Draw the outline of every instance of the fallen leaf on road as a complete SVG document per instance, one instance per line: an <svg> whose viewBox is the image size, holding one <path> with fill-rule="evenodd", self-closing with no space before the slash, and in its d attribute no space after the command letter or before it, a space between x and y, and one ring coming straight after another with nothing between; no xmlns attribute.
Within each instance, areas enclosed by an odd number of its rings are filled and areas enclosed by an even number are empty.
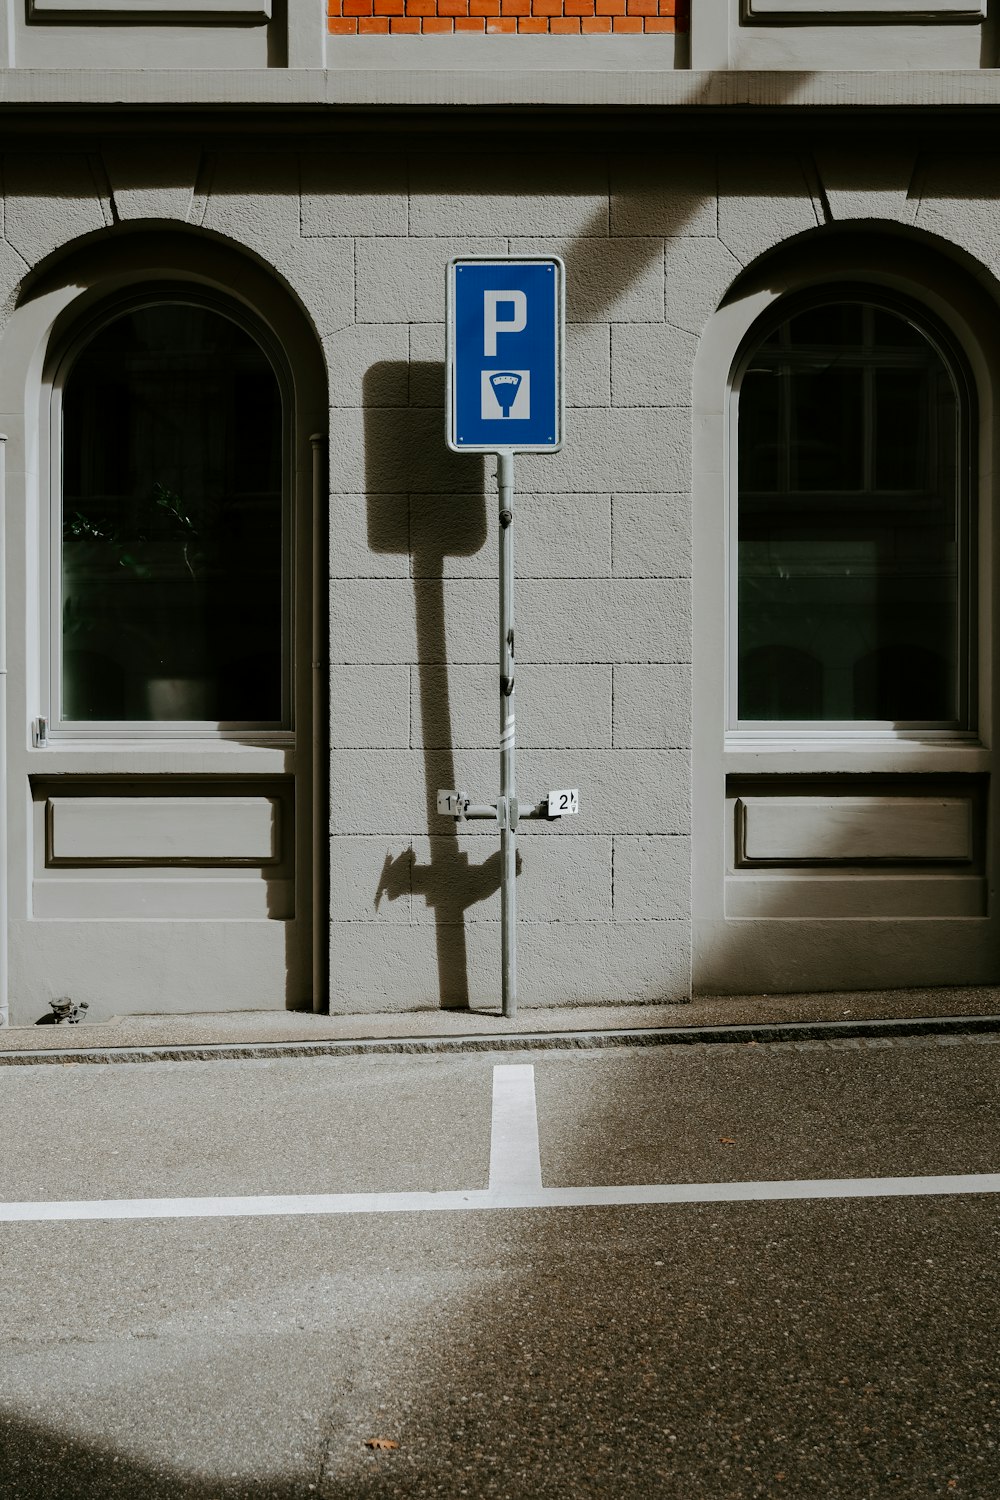
<svg viewBox="0 0 1000 1500"><path fill-rule="evenodd" d="M720 1143L727 1145L732 1145L736 1144L735 1138L724 1136L720 1136L719 1139Z"/></svg>
<svg viewBox="0 0 1000 1500"><path fill-rule="evenodd" d="M392 1450L397 1449L399 1445L397 1441L382 1437L375 1437L365 1440L364 1446L374 1450Z"/></svg>

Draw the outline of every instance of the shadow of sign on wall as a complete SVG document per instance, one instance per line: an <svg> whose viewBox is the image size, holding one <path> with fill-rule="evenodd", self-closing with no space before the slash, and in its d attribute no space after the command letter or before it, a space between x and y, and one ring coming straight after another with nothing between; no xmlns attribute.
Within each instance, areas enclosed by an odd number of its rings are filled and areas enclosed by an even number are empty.
<svg viewBox="0 0 1000 1500"><path fill-rule="evenodd" d="M478 862L460 847L455 821L437 815L437 788L457 784L450 688L444 585L448 558L474 557L487 541L486 478L484 458L449 452L443 437L444 365L438 362L384 363L372 366L365 376L365 436L368 542L374 553L409 555L415 609L420 737L424 758L425 809L414 809L414 831L431 830L429 863L419 864L412 848L387 855L374 899L375 905L410 894L423 899L434 912L440 1007L458 1009L471 1006L465 921L467 911L499 890L500 856L497 850ZM421 404L404 407L380 405L388 389L406 390ZM484 744L493 741L492 702L483 702ZM484 608L493 608L492 591L484 579Z"/></svg>

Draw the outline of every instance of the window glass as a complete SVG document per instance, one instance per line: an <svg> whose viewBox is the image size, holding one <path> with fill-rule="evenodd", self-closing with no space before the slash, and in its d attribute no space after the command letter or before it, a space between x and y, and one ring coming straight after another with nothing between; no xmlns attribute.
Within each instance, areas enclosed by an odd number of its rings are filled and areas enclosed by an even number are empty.
<svg viewBox="0 0 1000 1500"><path fill-rule="evenodd" d="M63 452L61 586L61 717L77 721L182 720L275 724L282 719L283 526L281 397L274 368L249 332L211 308L164 301L127 312L102 327L72 365L63 391Z"/></svg>
<svg viewBox="0 0 1000 1500"><path fill-rule="evenodd" d="M889 721L952 726L962 718L962 514L959 475L960 400L954 375L930 337L901 313L856 301L827 302L787 319L754 351L740 385L738 443L738 717L745 721Z"/></svg>

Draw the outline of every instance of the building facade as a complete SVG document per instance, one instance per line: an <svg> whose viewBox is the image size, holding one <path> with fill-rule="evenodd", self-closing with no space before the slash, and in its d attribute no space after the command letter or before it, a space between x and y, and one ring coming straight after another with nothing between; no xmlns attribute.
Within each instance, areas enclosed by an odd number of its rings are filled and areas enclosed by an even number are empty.
<svg viewBox="0 0 1000 1500"><path fill-rule="evenodd" d="M517 458L517 714L522 797L578 785L578 817L521 826L518 884L521 1006L664 1002L705 994L997 982L1000 958L996 928L995 657L1000 228L996 16L976 0L695 0L690 16L678 0L333 0L329 16L311 0L33 0L4 30L0 366L3 473L3 974L11 1024L33 1024L59 995L89 1003L89 1015L312 1007L348 1013L495 1005L500 995L497 830L439 816L438 788L498 795L496 462L447 451L444 428L445 276L454 256L560 255L567 269L566 441L560 453Z"/></svg>

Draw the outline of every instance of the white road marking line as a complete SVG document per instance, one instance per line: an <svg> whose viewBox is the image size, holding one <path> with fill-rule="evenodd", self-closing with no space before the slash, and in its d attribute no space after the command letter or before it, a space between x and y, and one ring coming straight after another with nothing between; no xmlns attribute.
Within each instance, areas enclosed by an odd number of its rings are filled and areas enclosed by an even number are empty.
<svg viewBox="0 0 1000 1500"><path fill-rule="evenodd" d="M1000 1193L1000 1173L906 1177L544 1188L514 1187L485 1190L356 1194L278 1195L0 1203L0 1223L107 1220L385 1214L448 1211L514 1210L620 1206L880 1198Z"/></svg>
<svg viewBox="0 0 1000 1500"><path fill-rule="evenodd" d="M149 1219L263 1217L313 1215L345 1215L461 1211L872 1198L1000 1193L1000 1174L965 1174L930 1176L561 1187L542 1187L533 1065L495 1065L493 1077L489 1186L486 1190L451 1191L184 1197L105 1200L0 1202L0 1223Z"/></svg>
<svg viewBox="0 0 1000 1500"><path fill-rule="evenodd" d="M534 1066L528 1064L494 1066L493 1081L489 1183L490 1192L506 1190L540 1190L542 1185L535 1088Z"/></svg>

